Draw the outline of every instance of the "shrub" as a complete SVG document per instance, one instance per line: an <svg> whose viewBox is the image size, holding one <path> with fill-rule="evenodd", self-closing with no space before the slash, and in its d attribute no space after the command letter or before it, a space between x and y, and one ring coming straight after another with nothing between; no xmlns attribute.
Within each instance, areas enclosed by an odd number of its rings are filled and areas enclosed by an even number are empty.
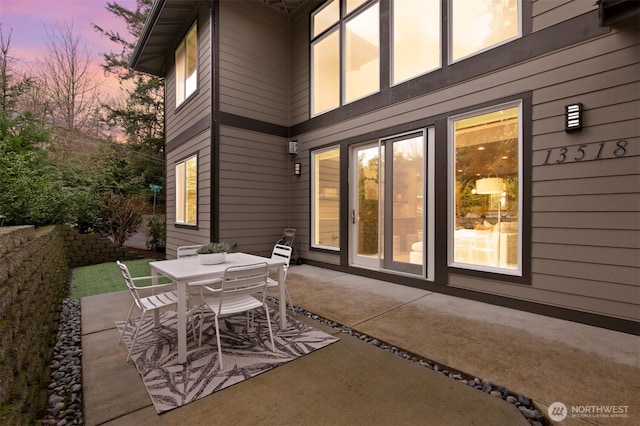
<svg viewBox="0 0 640 426"><path fill-rule="evenodd" d="M159 217L155 216L148 219L147 224L147 228L146 247L151 250L158 251L164 251L166 247L166 221Z"/></svg>
<svg viewBox="0 0 640 426"><path fill-rule="evenodd" d="M135 233L142 222L143 218L143 213L146 207L146 202L142 196L130 195L125 195L110 193L104 193L101 198L102 200L102 219L99 224L98 229L101 235L108 237L115 243L121 246L125 241Z"/></svg>

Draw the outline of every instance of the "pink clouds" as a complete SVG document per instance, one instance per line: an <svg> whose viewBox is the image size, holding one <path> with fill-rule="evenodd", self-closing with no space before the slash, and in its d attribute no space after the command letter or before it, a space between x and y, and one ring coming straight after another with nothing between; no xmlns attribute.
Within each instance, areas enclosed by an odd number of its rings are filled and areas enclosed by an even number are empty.
<svg viewBox="0 0 640 426"><path fill-rule="evenodd" d="M107 0L0 0L0 22L5 41L11 31L11 53L24 67L36 59L42 58L46 54L49 37L46 32L55 33L59 26L72 25L74 34L80 37L92 59L101 62L103 53L113 50L119 51L119 47L110 42L106 37L94 30L91 24L94 23L106 29L114 29L126 34L126 27L122 21L106 10ZM135 0L116 0L117 3L134 10L136 4Z"/></svg>
<svg viewBox="0 0 640 426"><path fill-rule="evenodd" d="M59 28L72 25L74 37L79 37L92 62L91 68L95 83L100 87L100 97L103 101L121 98L123 93L119 83L114 76L105 76L101 68L103 61L103 54L111 51L120 52L120 46L113 43L105 36L95 30L92 25L92 22L106 30L115 30L124 35L128 35L124 21L106 10L107 0L0 0L0 29L6 42L11 31L10 56L14 58L13 66L15 70L22 70L24 74L31 75L30 70L47 56L50 39L49 34L56 34ZM136 6L136 0L114 0L118 4L133 11Z"/></svg>

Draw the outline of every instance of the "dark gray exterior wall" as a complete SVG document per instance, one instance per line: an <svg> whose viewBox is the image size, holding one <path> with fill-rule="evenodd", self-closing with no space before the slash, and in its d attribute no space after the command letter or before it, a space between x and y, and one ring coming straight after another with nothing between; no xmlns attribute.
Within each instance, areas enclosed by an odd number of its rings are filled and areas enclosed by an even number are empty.
<svg viewBox="0 0 640 426"><path fill-rule="evenodd" d="M219 76L210 73L211 50L202 43L198 100L182 110L167 109L167 170L168 256L179 245L207 241L212 235L238 244L239 250L266 255L287 225L297 229L296 246L301 256L310 263L442 292L628 331L639 321L640 195L640 84L639 31L636 27L598 27L597 6L587 1L525 2L525 33L522 38L310 120L309 113L309 14L320 2L308 2L290 17L280 14L258 1L219 1L219 41L212 44L219 56ZM348 263L346 234L341 237L344 247L340 254L310 249L310 150L330 145L341 145L344 155L351 144L430 126L435 129L435 156L441 160L447 158L446 118L463 111L512 99L523 99L525 106L526 185L525 274L521 280L466 272L447 267L447 167L442 164L436 172L436 228L445 229L436 235L435 281L353 269ZM199 227L195 229L176 228L171 225L173 162L196 151L200 154ZM548 152L555 156L564 148L609 146L626 139L626 154L597 160L544 164ZM581 101L585 106L585 126L579 133L564 132L564 104ZM208 7L200 10L201 41L210 39ZM287 154L287 140L298 139L301 152L295 157ZM167 104L173 103L170 66L167 81ZM293 161L303 163L302 177L293 177ZM342 174L348 175L344 160Z"/></svg>
<svg viewBox="0 0 640 426"><path fill-rule="evenodd" d="M219 240L237 243L238 250L269 256L273 246L288 225L289 209L289 177L293 167L287 155L287 127L289 120L289 29L287 17L262 3L251 1L222 2L219 7L220 130L219 135Z"/></svg>
<svg viewBox="0 0 640 426"><path fill-rule="evenodd" d="M296 16L292 23L292 136L300 142L301 153L298 157L308 171L310 150L333 144L341 145L346 156L348 145L420 127L436 126L436 152L447 149L446 118L456 113L506 99L523 98L530 109L530 122L525 127L526 165L530 181L527 218L528 234L524 240L528 273L519 281L483 274L471 274L446 266L446 235L436 239L436 282L400 279L403 283L469 297L483 293L481 299L558 315L561 309L580 313L566 317L597 321L598 315L633 321L639 320L640 163L640 128L640 64L638 28L602 28L598 26L597 6L589 2L558 2L534 2L530 5L531 34L412 82L417 95L409 96L399 87L350 105L349 112L337 110L313 119L308 120L309 90L308 15ZM310 175L304 174L292 187L292 225L298 229L300 255L312 262L349 269L346 255L310 249L309 240L310 207ZM581 143L596 151L602 143L613 150L620 139L628 142L624 157L609 154L607 159L544 164L548 149L555 157L565 146L575 151ZM581 101L585 106L585 127L579 133L564 132L564 105ZM436 186L446 193L447 180L446 172L435 175ZM442 220L435 227L446 227L446 212L435 206ZM429 79L438 79L443 83L430 89ZM362 274L385 277L360 270ZM446 203L446 194L437 201ZM395 97L403 102L388 102Z"/></svg>
<svg viewBox="0 0 640 426"><path fill-rule="evenodd" d="M166 144L166 191L167 257L174 257L178 246L209 242L212 233L211 190L213 182L211 175L213 161L212 136L213 128L211 106L212 81L211 68L211 26L208 7L201 6L193 11L189 18L185 20L182 32L177 34L175 43L167 52L167 71L165 83L165 122ZM187 32L196 21L198 25L198 89L192 96L176 109L175 96L175 74L174 55L175 49ZM175 183L175 163L193 155L198 154L198 222L196 227L175 225L176 214L175 203L176 188Z"/></svg>

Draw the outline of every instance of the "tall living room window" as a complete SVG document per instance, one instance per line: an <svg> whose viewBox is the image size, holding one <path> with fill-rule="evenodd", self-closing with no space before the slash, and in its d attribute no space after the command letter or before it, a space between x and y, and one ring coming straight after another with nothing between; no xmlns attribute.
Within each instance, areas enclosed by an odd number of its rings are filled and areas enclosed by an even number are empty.
<svg viewBox="0 0 640 426"><path fill-rule="evenodd" d="M175 52L176 76L176 107L180 106L188 97L196 91L197 87L197 22L192 27L177 48Z"/></svg>
<svg viewBox="0 0 640 426"><path fill-rule="evenodd" d="M450 237L450 264L457 267L514 275L521 275L522 252L521 231L522 201L522 156L521 103L512 103L492 109L450 118L450 138L452 145L451 187L456 189L450 199L451 228Z"/></svg>
<svg viewBox="0 0 640 426"><path fill-rule="evenodd" d="M187 225L197 225L197 181L198 173L197 154L175 164L176 200L176 224Z"/></svg>
<svg viewBox="0 0 640 426"><path fill-rule="evenodd" d="M312 152L312 195L312 247L333 250L338 250L340 246L340 154L339 147L332 147L327 149Z"/></svg>

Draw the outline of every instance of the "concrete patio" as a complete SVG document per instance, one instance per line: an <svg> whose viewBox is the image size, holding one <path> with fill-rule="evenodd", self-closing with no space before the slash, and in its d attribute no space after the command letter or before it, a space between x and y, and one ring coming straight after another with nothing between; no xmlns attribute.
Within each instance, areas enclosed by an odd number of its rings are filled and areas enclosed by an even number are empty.
<svg viewBox="0 0 640 426"><path fill-rule="evenodd" d="M514 405L446 377L427 368L303 316L298 317L329 333L338 334L340 342L256 377L177 409L157 415L134 365L125 361L127 351L118 343L115 321L125 318L130 305L128 292L116 293L82 298L83 396L86 425L196 425L201 424L268 425L419 425L528 425L527 421ZM563 402L567 407L602 406L627 406L627 416L620 418L596 416L578 418L569 416L558 425L630 425L639 423L640 367L639 361L640 339L636 336L494 306L306 265L291 265L286 283L294 303L309 311L434 362L505 387L514 393L529 396L544 415L552 402Z"/></svg>

